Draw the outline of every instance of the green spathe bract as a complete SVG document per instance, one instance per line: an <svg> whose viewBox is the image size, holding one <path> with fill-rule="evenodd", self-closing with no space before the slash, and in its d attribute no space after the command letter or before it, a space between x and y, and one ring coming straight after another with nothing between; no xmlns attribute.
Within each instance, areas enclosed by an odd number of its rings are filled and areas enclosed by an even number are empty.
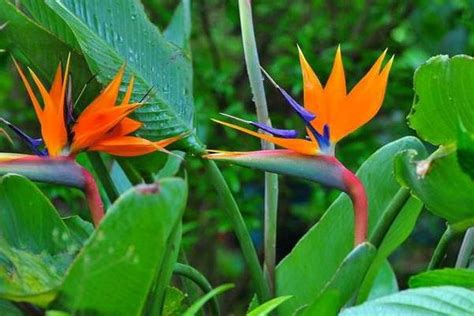
<svg viewBox="0 0 474 316"><path fill-rule="evenodd" d="M282 260L276 269L276 295L280 296L287 295L293 295L292 299L288 301L277 309L279 315L290 315L296 310L313 302L317 294L321 292L325 286L333 277L341 263L351 250L353 246L353 223L352 206L348 197L343 194L334 202L317 224L310 229L300 240L289 255ZM423 147L420 141L412 137L407 137L384 146L372 155L358 170L357 175L365 185L369 201L369 234L373 231L385 209L400 187L393 176L393 158L396 153L410 148L422 151ZM408 204L402 209L401 213L419 212L420 204Z"/></svg>

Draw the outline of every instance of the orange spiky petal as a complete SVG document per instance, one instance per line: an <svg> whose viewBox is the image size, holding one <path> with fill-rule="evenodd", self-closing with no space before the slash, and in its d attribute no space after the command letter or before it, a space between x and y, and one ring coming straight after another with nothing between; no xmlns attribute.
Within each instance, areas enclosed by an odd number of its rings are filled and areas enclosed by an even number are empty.
<svg viewBox="0 0 474 316"><path fill-rule="evenodd" d="M267 141L288 149L293 150L300 153L308 155L316 155L318 152L318 145L314 142L301 139L294 139L282 138L260 133L229 123L213 119L213 121L223 125L243 132Z"/></svg>
<svg viewBox="0 0 474 316"><path fill-rule="evenodd" d="M322 103L323 97L323 89L321 84L317 76L307 61L304 55L299 46L298 47L299 57L303 80L304 88L304 107L316 115L316 119L314 120L312 124L318 131L322 131L328 115L328 110L325 104ZM307 133L311 140L315 142L316 140L313 134L307 129Z"/></svg>
<svg viewBox="0 0 474 316"><path fill-rule="evenodd" d="M49 94L50 94L51 98L55 104L59 104L61 102L62 88L63 84L62 79L62 68L61 63L60 63L57 68L55 76L51 86Z"/></svg>
<svg viewBox="0 0 474 316"><path fill-rule="evenodd" d="M106 152L112 155L119 156L129 157L133 156L137 156L147 154L158 150L168 152L164 147L182 138L182 134L171 138L170 138L155 142L150 141L143 138L131 136L127 136L115 137L102 140L98 142L89 148L89 150Z"/></svg>
<svg viewBox="0 0 474 316"><path fill-rule="evenodd" d="M130 100L133 90L134 83L135 79L133 75L131 78L124 97L121 103L121 105L129 104Z"/></svg>
<svg viewBox="0 0 474 316"><path fill-rule="evenodd" d="M384 51L368 72L352 90L347 97L344 103L344 107L339 109L331 125L331 141L335 143L372 119L379 110L382 104L387 84L389 72L393 61L393 56L388 62L382 70L380 71L383 60L387 52Z"/></svg>
<svg viewBox="0 0 474 316"><path fill-rule="evenodd" d="M42 135L49 155L53 157L61 155L61 152L68 142L67 130L65 125L64 114L64 99L57 105L51 96L37 76L30 68L29 70L31 75L42 97L44 104L43 113L42 111L41 129Z"/></svg>
<svg viewBox="0 0 474 316"><path fill-rule="evenodd" d="M337 113L339 107L343 106L343 102L346 95L346 86L344 70L341 51L340 46L338 46L335 57L332 70L329 77L327 82L324 88L324 96L322 101L325 105L327 109L327 116L324 124L332 125L334 117L334 113ZM322 129L317 131L322 132Z"/></svg>
<svg viewBox="0 0 474 316"><path fill-rule="evenodd" d="M108 135L109 137L124 136L134 132L140 128L143 124L140 122L127 117L126 117L118 123L111 131Z"/></svg>
<svg viewBox="0 0 474 316"><path fill-rule="evenodd" d="M105 89L101 93L95 100L93 100L91 104L87 106L81 114L81 116L86 117L91 114L93 114L100 110L105 108L109 108L115 106L117 99L119 91L125 68L126 67L122 66L117 73L113 79Z"/></svg>
<svg viewBox="0 0 474 316"><path fill-rule="evenodd" d="M18 64L14 58L13 60L14 64L23 82L29 96L34 108L35 112L40 123L41 125L42 121L42 117L43 111L25 75L21 68Z"/></svg>
<svg viewBox="0 0 474 316"><path fill-rule="evenodd" d="M135 104L131 104L109 107L104 109L100 109L93 113L89 112L88 115L80 115L73 129L74 133L74 138L72 146L72 151L75 152L93 145L97 142L106 137L108 133L128 115L141 105L137 103Z"/></svg>

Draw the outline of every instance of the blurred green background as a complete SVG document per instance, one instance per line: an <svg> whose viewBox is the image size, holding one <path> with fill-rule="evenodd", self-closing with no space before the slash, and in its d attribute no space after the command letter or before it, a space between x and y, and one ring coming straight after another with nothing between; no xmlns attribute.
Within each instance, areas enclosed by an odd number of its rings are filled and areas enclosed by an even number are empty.
<svg viewBox="0 0 474 316"><path fill-rule="evenodd" d="M257 41L262 66L288 91L298 100L302 100L302 84L296 46L300 46L322 82L327 79L337 45L341 44L348 88L352 87L363 75L385 48L395 56L384 104L377 118L338 144L337 155L349 168L356 170L365 159L379 147L398 138L412 133L405 121L413 100L412 80L414 69L431 56L439 54L472 54L474 47L474 0L361 1L313 1L295 0L291 1L253 1L253 8ZM223 112L247 119L255 120L255 112L246 73L241 41L237 1L195 0L192 7L193 21L192 50L194 65L195 126L200 137L210 148L226 150L257 150L260 143L255 138L220 127L209 120ZM191 157L184 163L189 175L190 193L187 211L184 242L189 261L208 276L213 284L235 282L238 290L230 293L234 312L239 302L243 311L250 295L248 277L237 245L224 212L219 209L213 189L207 182L201 160ZM315 185L289 178L280 177L279 224L277 254L279 259L288 253L297 241L322 215L338 193ZM226 178L241 208L258 249L262 246L263 191L263 173L233 166L222 166ZM442 221L424 212L412 236L391 258L402 288L408 275L420 270L427 264L434 245L444 229ZM39 135L39 127L20 81L14 70L8 53L0 51L0 97L1 115L22 127L33 135ZM275 126L303 130L303 126L274 88L265 82L270 114ZM85 207L81 201L81 193L67 189L41 185L60 208L78 211ZM152 20L160 27L165 26L170 19L177 0L144 0L144 4ZM27 151L17 142L11 144L4 138L0 138L1 151Z"/></svg>

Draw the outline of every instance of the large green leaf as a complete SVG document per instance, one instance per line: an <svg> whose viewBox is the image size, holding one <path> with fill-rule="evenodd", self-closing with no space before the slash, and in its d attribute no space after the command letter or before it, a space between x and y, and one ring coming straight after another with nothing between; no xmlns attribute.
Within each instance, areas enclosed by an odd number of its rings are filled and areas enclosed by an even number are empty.
<svg viewBox="0 0 474 316"><path fill-rule="evenodd" d="M80 51L80 47L73 33L65 22L50 8L46 4L44 0L21 0L20 3L25 6L27 10L31 15L36 22L41 25L51 33L53 34L63 42L69 44L73 48L78 51Z"/></svg>
<svg viewBox="0 0 474 316"><path fill-rule="evenodd" d="M66 310L76 315L88 315L92 312L102 315L140 315L146 307L148 295L157 276L161 274L166 254L166 250L171 241L172 233L180 224L186 200L187 188L185 181L177 178L167 178L156 184L139 186L131 189L120 197L109 210L106 216L76 259L67 274L54 305L58 310Z"/></svg>
<svg viewBox="0 0 474 316"><path fill-rule="evenodd" d="M6 175L0 179L0 297L21 301L31 302L43 306L47 305L53 298L66 270L83 243L85 239L75 233L76 229L72 229L60 218L58 213L47 199L32 182L25 178L17 175ZM75 226L89 227L78 218L74 218Z"/></svg>
<svg viewBox="0 0 474 316"><path fill-rule="evenodd" d="M398 155L395 160L395 170L398 180L405 186L411 189L418 198L423 201L427 209L439 216L447 220L455 229L462 230L471 225L474 218L474 181L466 174L461 171L456 159L456 153L452 152L446 155L436 155L435 159L421 160L427 157L423 154L417 155L416 151L411 150Z"/></svg>
<svg viewBox="0 0 474 316"><path fill-rule="evenodd" d="M416 97L412 112L408 118L411 127L415 129L420 137L434 144L445 144L456 142L459 120L464 124L468 132L474 133L474 58L467 56L455 56L451 58L445 55L433 57L417 69L414 78L414 86Z"/></svg>
<svg viewBox="0 0 474 316"><path fill-rule="evenodd" d="M74 75L74 88L73 92L77 95L82 85L88 81L92 76L83 56L78 52L44 28L26 16L21 12L8 0L0 0L0 25L4 22L8 22L7 26L0 33L0 39L6 43L9 51L24 64L35 70L46 82L51 81L54 76L56 68L61 60L63 62L67 59L69 52L71 55L71 71ZM88 86L92 90L96 89L93 83Z"/></svg>
<svg viewBox="0 0 474 316"><path fill-rule="evenodd" d="M302 315L307 316L312 316L324 306L325 309L336 311L340 309L355 294L363 279L376 254L376 250L374 246L369 243L363 243L355 248L344 260L332 278L324 288L313 303L304 311Z"/></svg>
<svg viewBox="0 0 474 316"><path fill-rule="evenodd" d="M133 74L136 79L133 99L139 100L151 89L153 89L148 103L135 112L136 117L145 124L137 134L150 139L161 139L193 130L192 64L190 55L180 47L166 39L156 26L151 23L146 15L142 4L137 0L62 0L47 0L47 4L69 25L75 35L92 71L98 74L98 80L104 84L112 79L120 66L126 64L127 79ZM183 143L190 149L202 150L194 135L190 134ZM176 34L177 30L173 27L173 41L179 38ZM182 28L183 32L189 37L189 31ZM184 5L181 10L188 10L189 6ZM123 90L128 84L125 79Z"/></svg>
<svg viewBox="0 0 474 316"><path fill-rule="evenodd" d="M447 269L432 270L421 273L411 277L409 280L409 286L412 288L432 286L451 285L462 287L470 288L474 288L474 270L468 269L459 269L445 268Z"/></svg>
<svg viewBox="0 0 474 316"><path fill-rule="evenodd" d="M331 279L341 263L351 250L353 246L353 214L352 205L349 199L344 193L334 202L321 219L297 244L289 255L282 260L276 271L276 296L293 295L292 299L277 309L280 315L290 315L296 310L305 305L312 303L318 294ZM407 137L384 146L372 155L362 166L357 174L366 187L369 200L369 232L373 230L384 210L392 198L400 188L393 175L393 158L396 153L410 148L423 150L423 146L417 138ZM411 202L403 208L402 212L417 212L419 205L414 206Z"/></svg>
<svg viewBox="0 0 474 316"><path fill-rule="evenodd" d="M424 315L429 316L469 316L473 315L474 307L474 291L456 287L448 286L442 286L440 287L433 287L414 289L404 291L365 303L359 306L344 310L340 315L345 316L389 315L420 316Z"/></svg>

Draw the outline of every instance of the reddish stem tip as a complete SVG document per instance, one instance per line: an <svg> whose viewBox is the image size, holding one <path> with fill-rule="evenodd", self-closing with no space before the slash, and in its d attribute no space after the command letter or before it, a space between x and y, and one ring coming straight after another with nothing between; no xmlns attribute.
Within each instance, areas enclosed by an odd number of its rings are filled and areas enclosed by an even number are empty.
<svg viewBox="0 0 474 316"><path fill-rule="evenodd" d="M366 241L367 237L368 225L368 202L367 197L364 186L357 176L347 169L343 170L343 180L346 185L346 192L350 197L352 201L354 210L354 243L356 246Z"/></svg>
<svg viewBox="0 0 474 316"><path fill-rule="evenodd" d="M86 198L91 214L92 219L95 227L97 227L104 216L104 209L102 201L100 196L99 191L94 178L86 169L83 169L83 173L85 181L84 191L86 196Z"/></svg>

